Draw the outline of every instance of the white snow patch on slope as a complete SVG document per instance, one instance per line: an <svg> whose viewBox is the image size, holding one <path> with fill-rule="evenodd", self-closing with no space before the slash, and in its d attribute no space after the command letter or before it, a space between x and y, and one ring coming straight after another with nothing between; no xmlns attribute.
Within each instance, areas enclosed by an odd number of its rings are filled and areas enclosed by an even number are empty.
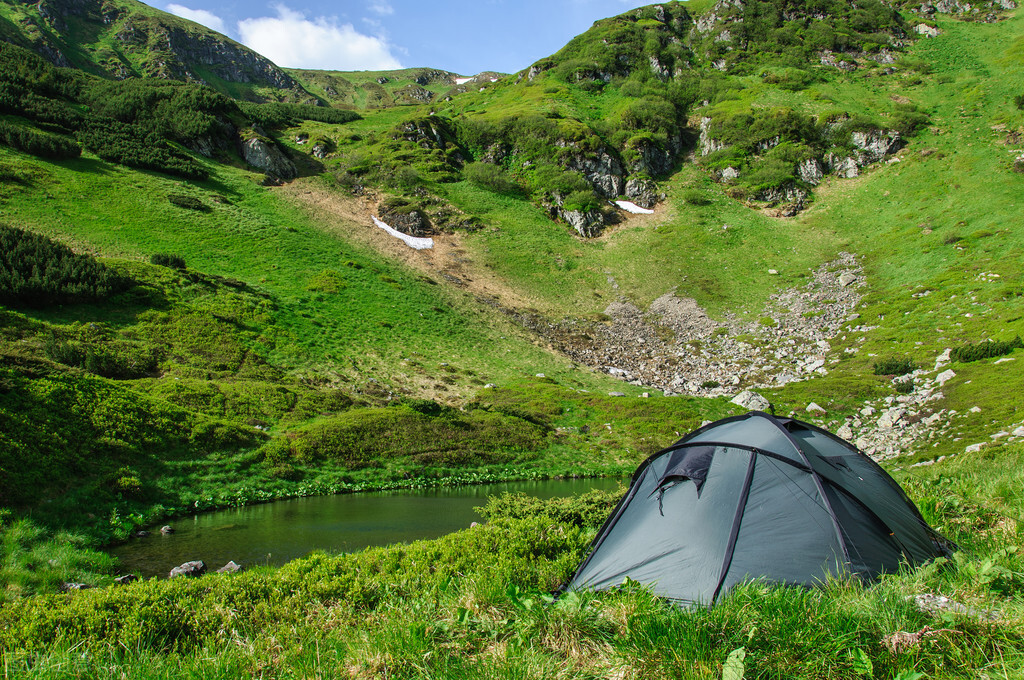
<svg viewBox="0 0 1024 680"><path fill-rule="evenodd" d="M432 249L434 244L432 238L420 238L407 235L391 227L374 216L371 217L376 226L382 229L391 235L402 240L410 247L417 250L428 249Z"/></svg>
<svg viewBox="0 0 1024 680"><path fill-rule="evenodd" d="M461 85L466 83L473 79L471 78L473 77L458 77L454 79L457 85Z"/></svg>
<svg viewBox="0 0 1024 680"><path fill-rule="evenodd" d="M615 201L615 203L618 207L630 213L637 214L653 214L653 210L643 208L630 201Z"/></svg>

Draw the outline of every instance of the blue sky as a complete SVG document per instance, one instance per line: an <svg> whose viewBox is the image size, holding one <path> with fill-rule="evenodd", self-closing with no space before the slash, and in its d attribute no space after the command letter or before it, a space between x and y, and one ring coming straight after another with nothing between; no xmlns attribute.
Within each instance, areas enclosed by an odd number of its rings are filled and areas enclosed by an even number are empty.
<svg viewBox="0 0 1024 680"><path fill-rule="evenodd" d="M356 0L337 2L322 0L243 1L239 0L154 0L150 5L202 24L227 35L265 55L280 66L340 70L372 70L427 66L469 75L488 70L512 73L527 67L535 61L558 50L574 36L587 30L594 21L646 4L643 0L462 0L434 3L421 0Z"/></svg>

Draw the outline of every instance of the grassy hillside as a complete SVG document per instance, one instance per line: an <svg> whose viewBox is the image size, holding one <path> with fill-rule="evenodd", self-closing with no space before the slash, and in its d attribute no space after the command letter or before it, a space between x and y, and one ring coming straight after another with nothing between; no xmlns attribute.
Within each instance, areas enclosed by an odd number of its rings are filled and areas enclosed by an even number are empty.
<svg viewBox="0 0 1024 680"><path fill-rule="evenodd" d="M982 17L915 14L914 5L767 2L665 3L612 17L517 75L456 86L453 74L422 69L382 73L290 72L310 93L338 108L242 104L193 85L136 81L118 84L41 66L6 47L0 134L0 224L64 243L86 259L44 244L57 272L0 271L0 538L3 544L0 646L7 672L197 676L273 675L609 677L760 677L971 678L1020 676L1020 480L1022 267L1020 140L1024 134L1024 16L1012 10ZM807 592L751 584L713 610L677 611L634 589L543 603L578 561L612 497L590 498L574 509L494 501L484 526L437 541L346 556L313 556L277 571L28 598L70 580L109 585L114 567L91 548L180 511L309 494L565 475L620 474L700 423L741 410L727 399L752 385L776 407L876 446L928 519L964 547L951 561L888 577L873 588L844 582ZM695 373L670 384L679 397L610 375L623 357L649 351L647 362L682 372L690 359L765 367L725 385ZM800 333L836 303L804 294L844 252L855 262L853 307L818 337ZM242 140L279 150L298 176L285 182L243 162ZM86 38L71 21L64 37L72 63L90 70L105 33ZM372 215L434 239L434 248L415 252L372 225ZM949 596L969 609L926 614L907 599L925 593ZM4 35L17 42L32 8L1 4ZM692 301L694 313L672 326L655 300ZM198 128L220 141L210 155L188 140ZM598 347L585 361L556 350L567 343ZM611 203L624 198L651 206L651 214L630 214ZM152 136L133 146L122 124ZM259 94L222 85L221 92L245 98ZM85 288L69 271L104 283Z"/></svg>
<svg viewBox="0 0 1024 680"><path fill-rule="evenodd" d="M102 77L120 79L131 77L161 78L203 83L224 94L257 101L286 101L311 102L314 98L273 63L244 46L206 27L131 0L111 2L52 0L41 5L6 0L0 4L0 39L36 51L56 65L77 68Z"/></svg>

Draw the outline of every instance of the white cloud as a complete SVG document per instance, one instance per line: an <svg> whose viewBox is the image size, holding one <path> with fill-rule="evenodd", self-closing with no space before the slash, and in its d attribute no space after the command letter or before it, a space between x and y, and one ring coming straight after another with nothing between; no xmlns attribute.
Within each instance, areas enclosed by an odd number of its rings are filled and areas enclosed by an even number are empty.
<svg viewBox="0 0 1024 680"><path fill-rule="evenodd" d="M238 32L243 43L281 66L288 67L339 70L377 70L401 68L401 63L391 54L391 46L382 38L361 34L349 23L340 23L336 17L318 17L312 20L307 19L303 13L292 10L281 3L274 6L278 16L250 18L238 22Z"/></svg>
<svg viewBox="0 0 1024 680"><path fill-rule="evenodd" d="M371 0L369 7L370 11L382 16L388 16L393 15L395 10L388 0Z"/></svg>
<svg viewBox="0 0 1024 680"><path fill-rule="evenodd" d="M208 11L200 9L193 9L177 4L172 3L166 6L166 11L178 16L198 23L223 34L227 32L223 19Z"/></svg>

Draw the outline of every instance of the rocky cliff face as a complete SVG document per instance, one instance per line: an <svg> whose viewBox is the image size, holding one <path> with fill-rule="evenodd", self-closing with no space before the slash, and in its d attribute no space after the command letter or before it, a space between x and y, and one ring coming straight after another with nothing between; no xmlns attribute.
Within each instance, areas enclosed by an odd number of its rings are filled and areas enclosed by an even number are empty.
<svg viewBox="0 0 1024 680"><path fill-rule="evenodd" d="M41 0L35 7L39 17L31 19L39 26L32 47L57 66L71 66L65 41L71 20L85 24L98 35L110 35L110 48L88 55L94 61L91 65L77 64L119 79L138 76L175 79L207 84L200 73L207 72L227 82L284 90L284 100L315 102L296 81L266 58L218 33L176 17L153 16L152 11L136 12L132 0L122 0L116 4L107 0Z"/></svg>

